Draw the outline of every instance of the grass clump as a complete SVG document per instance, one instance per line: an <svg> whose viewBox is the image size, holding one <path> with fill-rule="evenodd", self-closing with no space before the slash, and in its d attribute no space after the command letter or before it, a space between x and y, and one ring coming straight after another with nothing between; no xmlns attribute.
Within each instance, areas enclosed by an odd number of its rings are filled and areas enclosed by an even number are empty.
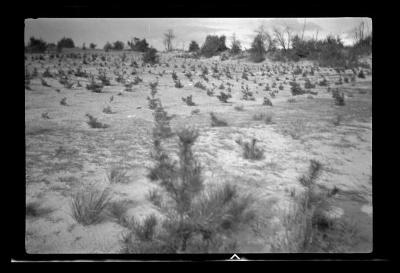
<svg viewBox="0 0 400 273"><path fill-rule="evenodd" d="M77 192L72 198L71 206L72 208L72 215L77 222L83 225L90 225L99 223L105 219L105 215L104 212L111 199L110 196L110 192L107 188L102 190L98 189L92 188L87 187L85 190Z"/></svg>
<svg viewBox="0 0 400 273"><path fill-rule="evenodd" d="M119 167L115 167L115 166L110 169L111 170L107 173L107 177L110 184L120 184L129 183L129 177L127 176L127 172L123 169Z"/></svg>

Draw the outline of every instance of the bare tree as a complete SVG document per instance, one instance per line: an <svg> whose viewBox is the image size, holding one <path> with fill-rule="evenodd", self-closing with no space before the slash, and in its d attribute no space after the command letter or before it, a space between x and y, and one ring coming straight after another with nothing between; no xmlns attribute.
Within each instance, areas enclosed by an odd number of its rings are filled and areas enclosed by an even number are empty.
<svg viewBox="0 0 400 273"><path fill-rule="evenodd" d="M287 50L286 43L285 39L284 34L280 29L274 27L273 29L274 35L275 38L277 42L283 49L285 51Z"/></svg>
<svg viewBox="0 0 400 273"><path fill-rule="evenodd" d="M355 40L356 43L364 39L364 26L365 28L364 22L361 22L359 26L355 28L355 29L354 33L355 32L354 36Z"/></svg>
<svg viewBox="0 0 400 273"><path fill-rule="evenodd" d="M269 51L275 47L277 41L266 31L263 25L260 25L255 31L258 36L259 34L268 52Z"/></svg>
<svg viewBox="0 0 400 273"><path fill-rule="evenodd" d="M304 21L302 33L301 40L305 39L304 38L304 34L306 25L306 19L305 17Z"/></svg>
<svg viewBox="0 0 400 273"><path fill-rule="evenodd" d="M170 29L166 32L168 33L164 33L164 45L166 49L166 51L171 51L172 49L172 40L177 37L174 34L172 29Z"/></svg>
<svg viewBox="0 0 400 273"><path fill-rule="evenodd" d="M286 26L283 30L276 28L273 29L274 35L275 38L277 43L282 47L284 51L286 51L290 48L291 44L292 36L292 29L288 26ZM286 33L286 38L285 36Z"/></svg>
<svg viewBox="0 0 400 273"><path fill-rule="evenodd" d="M287 49L290 49L292 38L292 30L291 28L287 26L285 29L285 31L287 35Z"/></svg>

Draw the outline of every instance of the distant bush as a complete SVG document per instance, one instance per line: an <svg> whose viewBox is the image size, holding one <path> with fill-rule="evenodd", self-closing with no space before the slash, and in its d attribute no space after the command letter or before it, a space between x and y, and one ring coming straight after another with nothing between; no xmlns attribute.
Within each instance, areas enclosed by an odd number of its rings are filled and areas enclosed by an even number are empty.
<svg viewBox="0 0 400 273"><path fill-rule="evenodd" d="M74 48L75 46L75 45L72 39L71 38L67 38L65 37L63 38L59 41L57 43L57 49L62 50L60 49L67 48Z"/></svg>
<svg viewBox="0 0 400 273"><path fill-rule="evenodd" d="M33 37L31 37L28 44L26 48L26 52L27 51L31 53L43 53L46 51L47 47L47 43L41 39L37 39Z"/></svg>
<svg viewBox="0 0 400 273"><path fill-rule="evenodd" d="M195 41L191 41L190 45L189 46L189 52L197 52L201 49L200 48L197 42Z"/></svg>
<svg viewBox="0 0 400 273"><path fill-rule="evenodd" d="M112 50L113 47L111 43L107 42L104 46L103 48L105 52L107 52L111 50Z"/></svg>
<svg viewBox="0 0 400 273"><path fill-rule="evenodd" d="M159 56L157 54L157 50L154 48L149 48L143 55L142 59L144 63L148 63L153 64L159 63Z"/></svg>
<svg viewBox="0 0 400 273"><path fill-rule="evenodd" d="M119 51L124 49L124 43L121 41L116 41L115 43L114 41L112 48L113 50L117 50Z"/></svg>
<svg viewBox="0 0 400 273"><path fill-rule="evenodd" d="M140 40L140 39L135 37L135 38L127 43L128 45L133 51L146 52L150 49L149 46L149 45L145 39Z"/></svg>

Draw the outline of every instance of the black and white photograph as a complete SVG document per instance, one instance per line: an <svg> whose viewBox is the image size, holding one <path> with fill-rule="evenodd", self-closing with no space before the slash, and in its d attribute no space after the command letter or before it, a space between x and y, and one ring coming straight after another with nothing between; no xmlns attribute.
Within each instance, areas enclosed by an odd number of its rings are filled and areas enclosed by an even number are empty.
<svg viewBox="0 0 400 273"><path fill-rule="evenodd" d="M372 45L373 19L366 17L344 17L182 18L26 18L24 22L25 104L25 250L27 254L229 254L240 258L242 253L371 253L373 248L372 125Z"/></svg>

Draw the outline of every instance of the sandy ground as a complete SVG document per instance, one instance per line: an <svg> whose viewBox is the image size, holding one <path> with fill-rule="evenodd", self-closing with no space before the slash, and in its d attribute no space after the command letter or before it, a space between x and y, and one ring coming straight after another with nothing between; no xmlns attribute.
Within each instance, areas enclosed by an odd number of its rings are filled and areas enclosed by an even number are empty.
<svg viewBox="0 0 400 273"><path fill-rule="evenodd" d="M26 217L26 252L31 253L117 253L121 247L120 240L125 228L111 220L95 225L83 226L72 219L70 206L72 194L91 184L111 188L114 202L125 201L128 207L127 215L141 217L157 211L145 197L148 191L156 186L146 178L147 168L153 165L149 155L151 147L152 112L147 106L146 98L150 92L149 83L159 79L158 94L167 112L175 116L171 122L173 130L187 124L199 128L200 136L193 149L203 166L206 185L212 186L225 182L236 184L243 193L250 193L258 199L255 207L263 225L260 236L250 235L249 231L242 231L239 244L241 252L271 252L271 247L279 238L283 219L295 201L294 195L301 194L304 190L297 178L307 171L310 159L317 159L324 165L324 171L317 183L329 190L336 186L340 191L333 205L339 209L341 215L359 221L364 240L347 251L354 252L368 252L372 250L372 109L372 79L370 74L364 79L357 78L355 83L333 84L340 78L333 69L321 68L308 78L313 82L320 81L323 74L329 81L331 88L339 87L346 93L346 106L336 106L326 87L317 86L313 91L319 92L311 98L307 95L296 96L296 102L289 103L293 65L267 62L260 64L253 64L243 60L232 60L221 62L216 58L198 60L177 58L172 54L163 54L161 61L163 65L155 67L140 67L136 69L143 82L133 86L133 92L126 92L123 85L115 81L115 60L119 60L116 53L108 53L108 72L112 85L105 87L103 93L94 93L86 89L87 79L69 76L81 82L82 87L65 88L55 78L45 78L51 87L42 86L40 78L31 80L31 90L25 90L26 150L26 203L37 202L51 211L41 217ZM55 73L59 67L65 70L76 67L81 60L68 59L61 62L57 60L31 61L28 54L27 67L32 72L35 66L41 74L47 66ZM234 141L239 138L245 140L256 139L265 152L265 158L259 161L250 161L243 158L241 147ZM193 86L198 80L218 93L220 84L231 82L232 96L229 103L222 103L215 97L208 96L205 91ZM109 184L106 173L115 164L128 170L129 184ZM274 81L284 86L271 100L274 106L262 106L263 98L269 93L263 90L267 82L271 86ZM219 69L229 66L233 79L229 79L224 75L218 80L212 77L211 65L217 62ZM106 129L91 129L87 123L87 112L110 126ZM267 124L252 119L254 114L268 111L273 114L273 124ZM229 127L210 127L210 111L229 123ZM240 89L242 83L254 92L255 101L242 101ZM137 75L131 75L130 58L139 58L136 54L128 56L128 61L118 69L127 71L124 77L132 79ZM209 67L208 84L200 78L199 64ZM171 74L175 70L184 87L175 89ZM180 98L192 95L196 106L187 106ZM97 74L98 64L83 65L84 70ZM190 71L191 65L195 67L193 82L183 75L183 71ZM246 81L241 78L243 67L255 74ZM272 76L262 76L261 66L270 66ZM343 115L340 125L334 126L333 121L337 114ZM114 114L106 114L101 111L109 104ZM309 71L312 63L304 62L298 65ZM295 80L304 85L302 75L297 75ZM171 139L168 148L174 150L175 139ZM243 111L238 111L233 108L238 105L243 105ZM68 105L60 105L60 100L65 97ZM50 119L41 118L44 112L48 113ZM284 75L280 73L285 66L288 72ZM195 109L200 109L198 114L190 113ZM165 70L164 76L157 75Z"/></svg>

